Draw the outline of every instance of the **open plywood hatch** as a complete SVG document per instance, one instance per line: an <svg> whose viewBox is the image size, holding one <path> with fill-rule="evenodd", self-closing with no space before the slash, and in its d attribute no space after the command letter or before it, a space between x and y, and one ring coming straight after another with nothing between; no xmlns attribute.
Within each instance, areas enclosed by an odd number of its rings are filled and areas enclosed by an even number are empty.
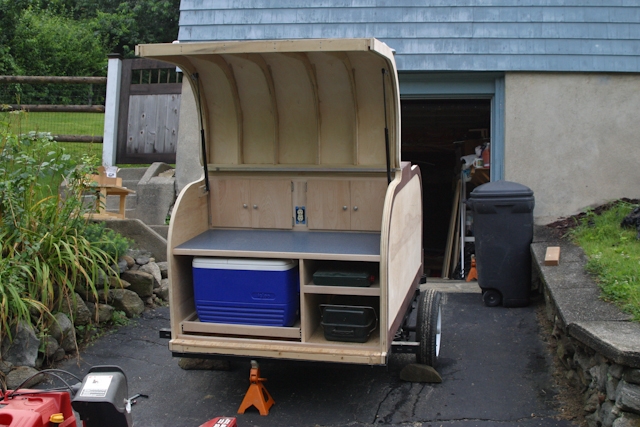
<svg viewBox="0 0 640 427"><path fill-rule="evenodd" d="M392 52L389 47L375 39L315 40L236 42L186 43L137 46L136 54L173 63L179 66L188 78L199 101L202 112L209 168L273 167L290 170L295 168L324 167L385 169L387 161L385 146L385 120L388 128L390 144L389 165L394 171L400 168L399 124L400 120L398 85Z"/></svg>
<svg viewBox="0 0 640 427"><path fill-rule="evenodd" d="M208 171L252 170L299 171L319 170L382 172L386 169L385 136L385 121L389 132L389 167L393 172L399 169L401 159L419 165L422 171L425 265L433 276L439 276L448 241L453 232L450 228L457 179L460 175L460 156L473 152L473 147L488 140L490 124L490 99L413 99L400 101L393 54L389 47L375 39L310 40L182 43L138 46L138 55L174 63L182 69L197 95L202 113ZM400 139L400 115L402 115L402 143ZM383 80L382 69L388 70Z"/></svg>

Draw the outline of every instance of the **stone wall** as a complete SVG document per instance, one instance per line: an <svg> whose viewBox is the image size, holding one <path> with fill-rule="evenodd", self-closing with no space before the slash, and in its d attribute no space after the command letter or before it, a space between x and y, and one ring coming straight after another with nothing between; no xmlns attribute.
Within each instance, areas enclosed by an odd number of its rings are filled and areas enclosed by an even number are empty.
<svg viewBox="0 0 640 427"><path fill-rule="evenodd" d="M615 363L592 348L573 338L568 334L558 315L553 300L550 296L548 290L544 289L548 320L555 322L552 334L555 341L556 356L565 372L565 376L578 393L582 395L584 403L584 415L590 427L615 427L640 426L640 369Z"/></svg>
<svg viewBox="0 0 640 427"><path fill-rule="evenodd" d="M631 317L614 306L601 300L599 287L585 271L586 257L582 249L559 237L545 227L536 227L531 248L532 255L534 287L538 287L544 294L547 318L553 324L552 341L555 345L556 356L568 381L582 397L584 415L589 427L617 427L640 426L640 324L631 321ZM548 246L561 246L560 266L544 266L544 255Z"/></svg>

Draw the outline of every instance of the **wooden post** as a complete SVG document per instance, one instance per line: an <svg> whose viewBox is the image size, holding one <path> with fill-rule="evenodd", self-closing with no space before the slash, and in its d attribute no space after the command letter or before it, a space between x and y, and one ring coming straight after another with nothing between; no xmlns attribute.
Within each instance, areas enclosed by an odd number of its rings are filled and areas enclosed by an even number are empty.
<svg viewBox="0 0 640 427"><path fill-rule="evenodd" d="M108 57L108 67L105 106L102 164L105 166L113 166L116 162L118 127L119 108L122 67L122 62L120 54L110 54Z"/></svg>

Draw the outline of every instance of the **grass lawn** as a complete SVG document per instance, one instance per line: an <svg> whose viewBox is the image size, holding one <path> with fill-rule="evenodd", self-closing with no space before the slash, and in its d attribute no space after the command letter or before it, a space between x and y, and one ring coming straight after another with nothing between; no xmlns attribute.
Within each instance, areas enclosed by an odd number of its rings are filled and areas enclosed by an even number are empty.
<svg viewBox="0 0 640 427"><path fill-rule="evenodd" d="M53 134L78 135L89 135L102 136L104 127L104 113L75 113L62 112L58 113L38 112L32 112L21 114L16 117L6 112L0 112L0 121L11 121L14 132L19 133L25 133L30 131L45 132L49 132Z"/></svg>
<svg viewBox="0 0 640 427"><path fill-rule="evenodd" d="M70 113L66 112L54 113L35 112L23 113L17 115L4 112L0 112L0 122L7 122L11 123L12 131L16 133L26 133L31 131L42 132L49 132L54 135L85 135L102 136L104 125L104 113ZM73 143L61 142L60 145L65 148L66 152L75 157L79 157L83 154L94 155L101 159L102 155L102 143Z"/></svg>
<svg viewBox="0 0 640 427"><path fill-rule="evenodd" d="M583 248L589 259L587 266L588 271L594 274L606 300L613 302L626 312L631 313L636 321L640 321L640 241L636 239L637 233L635 229L621 228L620 223L637 205L622 201L618 201L610 209L604 210L600 215L590 211L581 221L580 225L571 231L570 235L574 242Z"/></svg>

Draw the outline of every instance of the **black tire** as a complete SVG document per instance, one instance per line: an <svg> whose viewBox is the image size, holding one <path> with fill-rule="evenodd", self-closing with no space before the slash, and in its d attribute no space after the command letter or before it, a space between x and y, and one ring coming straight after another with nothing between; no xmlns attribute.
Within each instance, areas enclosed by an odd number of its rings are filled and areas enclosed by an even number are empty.
<svg viewBox="0 0 640 427"><path fill-rule="evenodd" d="M485 305L489 307L495 307L501 305L502 301L502 296L500 292L494 289L488 289L484 291L482 298Z"/></svg>
<svg viewBox="0 0 640 427"><path fill-rule="evenodd" d="M430 289L421 293L418 299L418 306L416 330L416 338L419 342L419 349L416 362L434 367L439 356L441 336L442 311L441 306L441 293L433 289Z"/></svg>

